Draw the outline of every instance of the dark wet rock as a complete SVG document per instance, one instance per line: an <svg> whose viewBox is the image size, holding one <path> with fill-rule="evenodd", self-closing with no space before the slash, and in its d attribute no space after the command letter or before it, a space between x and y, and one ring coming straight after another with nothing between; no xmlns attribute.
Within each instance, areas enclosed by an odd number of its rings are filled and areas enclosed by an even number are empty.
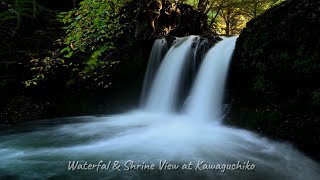
<svg viewBox="0 0 320 180"><path fill-rule="evenodd" d="M257 131L275 138L279 138L293 142L301 149L315 157L320 159L320 153L316 150L320 145L319 113L320 109L320 38L319 34L320 30L320 1L316 0L289 0L271 9L249 22L239 37L237 42L230 74L229 89L232 89L233 104L232 117L238 121L236 122L230 119L229 123L239 125Z"/></svg>

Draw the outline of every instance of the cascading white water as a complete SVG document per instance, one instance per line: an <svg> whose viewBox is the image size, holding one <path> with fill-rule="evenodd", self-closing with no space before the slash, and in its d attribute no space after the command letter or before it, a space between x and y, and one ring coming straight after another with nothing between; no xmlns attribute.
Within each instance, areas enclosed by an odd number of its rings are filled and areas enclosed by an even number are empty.
<svg viewBox="0 0 320 180"><path fill-rule="evenodd" d="M186 111L189 115L201 120L217 120L221 115L222 102L223 98L224 90L225 83L228 70L229 64L233 51L237 37L232 37L228 38L225 38L211 49L206 55L200 67L200 69L195 81L188 101L186 105Z"/></svg>
<svg viewBox="0 0 320 180"><path fill-rule="evenodd" d="M223 95L222 90L214 85L224 86L225 75L220 75L227 71L228 57L231 56L236 37L225 39L211 49L202 65L192 92L193 99L190 103L187 113L163 113L164 108L156 109L156 105L152 106L154 112L139 111L116 115L101 117L75 117L68 119L62 118L32 123L29 130L25 124L22 130L16 129L0 135L0 179L121 179L160 179L221 179L236 180L240 179L253 180L311 180L319 178L320 174L319 164L307 157L286 143L278 143L244 130L229 127L209 121L198 121L196 115L206 114L204 119L215 119L218 115L214 113L212 118L207 117L212 113L204 105L210 106L218 112L221 99L215 96ZM162 75L155 84L164 86L171 85L179 79L177 73L182 73L183 56L187 56L193 36L178 44L168 52L166 59L161 66L168 68L160 70L157 76ZM155 170L146 170L136 169L124 170L132 164L125 164L130 160L134 161L135 165L148 165L155 164ZM78 161L82 165L87 164L87 170L68 170L69 161ZM164 160L171 164L179 165L178 170L159 170ZM110 161L111 165L109 170L95 168L88 170L88 163L97 165L101 162L106 167ZM166 91L161 92L161 86L152 89L159 96L166 92L176 94L175 90L162 88ZM192 162L191 170L182 170L183 165ZM151 97L150 101L154 104L163 97ZM244 170L247 164L255 166L254 170ZM117 160L120 164L120 171L113 169ZM204 169L205 166L214 165L216 169ZM172 73L171 62L178 72ZM171 101L166 100L167 105L171 106ZM213 106L211 101L218 101L213 103L218 106ZM196 104L206 109L198 108ZM239 163L242 169L237 168ZM233 165L236 169L230 170Z"/></svg>
<svg viewBox="0 0 320 180"><path fill-rule="evenodd" d="M193 56L194 54L193 60L191 62L191 67L192 65L191 70L193 72L191 72L193 76L196 74L197 66L197 61L201 61L200 62L204 59L205 54L204 51L205 49L202 47L204 46L208 43L207 39L200 39L197 44L195 48L194 52Z"/></svg>
<svg viewBox="0 0 320 180"><path fill-rule="evenodd" d="M168 46L166 41L167 40L163 38L161 39L156 39L154 43L150 54L148 63L144 79L143 84L143 86L141 96L141 102L142 106L144 104L146 100L145 97L149 96L148 95L149 90L154 77L157 70L160 65L161 61L168 50Z"/></svg>
<svg viewBox="0 0 320 180"><path fill-rule="evenodd" d="M155 78L149 95L146 104L146 110L150 111L163 112L171 112L174 108L177 99L177 95L180 83L180 79L182 78L184 69L186 65L186 61L190 55L193 41L199 37L195 36L189 36L191 37L181 38L179 42L173 45L165 56L158 70Z"/></svg>

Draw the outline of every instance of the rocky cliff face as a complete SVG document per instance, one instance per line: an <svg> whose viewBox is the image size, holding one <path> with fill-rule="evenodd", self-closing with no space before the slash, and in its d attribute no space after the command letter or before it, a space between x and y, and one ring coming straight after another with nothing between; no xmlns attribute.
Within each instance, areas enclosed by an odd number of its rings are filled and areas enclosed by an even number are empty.
<svg viewBox="0 0 320 180"><path fill-rule="evenodd" d="M303 150L304 150L320 159L320 155L315 148L320 146L320 131L319 127L320 113L320 32L320 1L316 0L288 0L249 22L239 37L236 47L231 73L230 81L232 93L234 100L234 106L233 115L238 117L242 120L233 123L230 117L230 123L237 124L271 136L276 138L280 138L294 142Z"/></svg>

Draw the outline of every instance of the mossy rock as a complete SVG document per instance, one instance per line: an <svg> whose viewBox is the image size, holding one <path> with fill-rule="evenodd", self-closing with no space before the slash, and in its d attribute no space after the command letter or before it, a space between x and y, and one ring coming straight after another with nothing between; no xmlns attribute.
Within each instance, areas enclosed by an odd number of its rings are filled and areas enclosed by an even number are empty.
<svg viewBox="0 0 320 180"><path fill-rule="evenodd" d="M232 92L234 100L237 104L233 110L233 115L237 121L231 119L229 123L257 131L269 136L286 140L294 143L303 150L315 157L320 159L320 154L313 149L320 144L319 114L320 110L320 38L319 34L320 30L320 1L316 0L288 0L269 10L249 22L238 38L231 67L229 87ZM247 112L242 111L245 109L258 109L258 111L251 110ZM265 111L268 109L273 109L273 111Z"/></svg>

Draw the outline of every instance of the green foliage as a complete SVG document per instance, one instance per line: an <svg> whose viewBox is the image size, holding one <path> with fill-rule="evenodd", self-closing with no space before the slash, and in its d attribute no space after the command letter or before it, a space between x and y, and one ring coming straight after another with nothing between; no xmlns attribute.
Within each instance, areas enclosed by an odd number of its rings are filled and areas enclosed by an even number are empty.
<svg viewBox="0 0 320 180"><path fill-rule="evenodd" d="M72 75L66 82L67 86L73 84L75 79L89 81L96 85L106 87L111 83L107 80L111 68L118 62L109 57L116 50L115 43L126 27L127 23L121 23L120 20L125 18L125 14L120 13L121 9L126 2L126 0L114 1L116 0L84 0L80 2L79 7L68 12L63 12L58 15L58 19L65 25L64 29L66 34L64 38L57 39L56 43L62 48L51 56L40 59L42 60L31 61L31 70L35 71L35 75L32 79L25 82L26 86L37 85L39 81L44 80L47 74L52 74L59 70L60 67L64 67L68 69Z"/></svg>
<svg viewBox="0 0 320 180"><path fill-rule="evenodd" d="M26 16L32 16L34 10L35 11L32 6L36 6L36 2L32 0L2 0L0 3L8 9L0 13L0 19L3 21L11 19L15 19L18 14Z"/></svg>
<svg viewBox="0 0 320 180"><path fill-rule="evenodd" d="M34 59L30 62L34 63L35 68L31 71L36 70L38 63L33 60L47 55L47 50L51 45L52 41L58 37L60 31L51 27L56 27L57 22L56 20L56 12L48 9L37 3L39 1L31 0L4 0L0 2L1 9L0 16L0 35L1 39L0 50L0 71L10 78L0 78L0 87L4 87L11 82L21 83L29 75L28 70L28 62L32 59ZM25 83L29 85L31 84L35 85L38 83L30 81ZM44 74L37 74L35 78L39 79ZM43 67L38 67L39 71L43 72Z"/></svg>
<svg viewBox="0 0 320 180"><path fill-rule="evenodd" d="M239 38L235 54L236 59L240 60L242 66L248 68L252 71L258 72L262 74L287 74L282 77L287 77L290 75L310 77L314 73L319 73L320 66L319 59L320 55L318 34L319 30L319 24L317 20L319 15L319 11L315 2L306 3L305 1L287 1L277 6L270 11L252 20L242 32L241 36ZM284 12L297 12L290 15ZM303 14L311 14L308 18Z"/></svg>
<svg viewBox="0 0 320 180"><path fill-rule="evenodd" d="M199 8L197 9L208 15L209 24L215 28L215 30L222 34L230 35L231 34L239 34L241 30L245 27L245 24L253 18L257 17L268 9L278 4L284 0L193 0L188 0L185 2Z"/></svg>
<svg viewBox="0 0 320 180"><path fill-rule="evenodd" d="M65 46L61 51L65 58L69 58L78 52L82 52L91 53L91 58L98 59L104 52L115 49L114 44L115 39L121 35L126 24L121 24L120 19L124 16L119 13L121 8L125 2L125 0L116 1L114 0L85 0L80 3L80 7L71 11L62 13L58 16L64 24L67 25L66 30L67 37L62 41Z"/></svg>
<svg viewBox="0 0 320 180"><path fill-rule="evenodd" d="M265 76L258 75L260 76L257 76L254 80L254 90L255 90L262 93L270 93L272 90L272 82L264 77Z"/></svg>
<svg viewBox="0 0 320 180"><path fill-rule="evenodd" d="M250 19L255 18L264 12L268 9L278 4L284 0L240 0L240 5L242 9L243 14L248 18Z"/></svg>
<svg viewBox="0 0 320 180"><path fill-rule="evenodd" d="M70 66L73 64L71 63L67 65L64 60L58 57L53 53L54 54L50 57L48 57L33 59L30 61L31 67L30 66L30 71L34 72L35 76L34 74L33 78L28 80L24 82L25 86L28 87L34 85L38 85L38 82L44 80L49 76L54 74L56 69L64 67Z"/></svg>
<svg viewBox="0 0 320 180"><path fill-rule="evenodd" d="M312 92L311 97L312 95L313 104L320 104L320 90Z"/></svg>
<svg viewBox="0 0 320 180"><path fill-rule="evenodd" d="M1 12L0 13L0 22L1 26L5 26L7 30L4 34L0 34L4 37L12 37L16 35L20 30L23 23L23 19L35 19L37 16L39 11L42 7L34 0L1 0L0 4L5 10Z"/></svg>

